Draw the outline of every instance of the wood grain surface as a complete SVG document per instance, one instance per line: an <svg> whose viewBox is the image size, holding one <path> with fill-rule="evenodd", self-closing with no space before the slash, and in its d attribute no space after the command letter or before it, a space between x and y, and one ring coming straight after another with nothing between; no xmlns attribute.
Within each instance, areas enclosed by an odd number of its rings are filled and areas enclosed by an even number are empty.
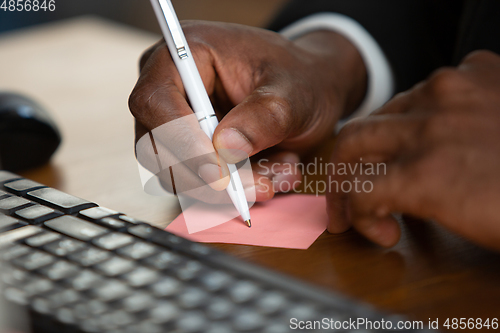
<svg viewBox="0 0 500 333"><path fill-rule="evenodd" d="M58 123L64 138L64 143L49 165L22 174L27 177L160 226L166 225L180 212L175 197L153 197L143 193L134 156L133 120L128 110L127 99L137 79L137 62L142 51L157 40L157 36L92 18L83 18L0 36L0 90L18 91L32 97L46 107ZM405 221L403 225L403 235L399 244L391 249L383 249L371 244L353 231L338 235L323 234L311 248L304 251L233 245L213 245L234 255L372 304L382 309L405 314L425 322L438 317L443 321L447 318L491 318L500 316L500 255L482 249L432 223L419 221ZM331 142L316 154L326 157L331 147Z"/></svg>

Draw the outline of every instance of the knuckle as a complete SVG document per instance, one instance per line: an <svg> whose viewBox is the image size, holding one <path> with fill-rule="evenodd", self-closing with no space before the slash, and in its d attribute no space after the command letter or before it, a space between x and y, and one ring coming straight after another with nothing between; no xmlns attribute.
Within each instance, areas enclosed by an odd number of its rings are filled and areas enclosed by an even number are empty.
<svg viewBox="0 0 500 333"><path fill-rule="evenodd" d="M498 62L500 60L500 56L497 54L491 51L487 50L476 50L466 55L463 59L461 63L462 64L478 63L496 61Z"/></svg>
<svg viewBox="0 0 500 333"><path fill-rule="evenodd" d="M270 125L272 128L272 132L274 132L276 136L280 137L284 137L288 135L291 131L291 127L293 122L292 115L292 109L290 101L286 98L279 96L267 96L261 104L263 106L268 117L271 121Z"/></svg>
<svg viewBox="0 0 500 333"><path fill-rule="evenodd" d="M147 102L148 98L150 95L145 87L139 83L138 83L130 95L128 99L128 106L133 116L137 119L141 116L141 111L144 107Z"/></svg>
<svg viewBox="0 0 500 333"><path fill-rule="evenodd" d="M133 116L139 121L143 119L146 112L151 109L151 105L155 102L153 100L159 89L147 84L143 84L139 82L134 89L131 94L128 101L130 111Z"/></svg>
<svg viewBox="0 0 500 333"><path fill-rule="evenodd" d="M358 136L357 134L361 130L362 126L365 122L363 118L355 118L346 123L337 136L335 146L334 152L334 156L342 159L345 155L347 153L351 150L351 148L357 141Z"/></svg>
<svg viewBox="0 0 500 333"><path fill-rule="evenodd" d="M450 68L444 68L436 71L430 78L426 86L427 92L433 96L441 100L446 99L451 96L455 96L456 94L464 91L469 88L469 85L467 79L464 74L460 73L458 70Z"/></svg>
<svg viewBox="0 0 500 333"><path fill-rule="evenodd" d="M355 118L347 122L342 128L338 134L337 139L337 145L341 145L345 144L345 142L350 140L360 129L362 125L365 121L363 118L359 117L360 118Z"/></svg>

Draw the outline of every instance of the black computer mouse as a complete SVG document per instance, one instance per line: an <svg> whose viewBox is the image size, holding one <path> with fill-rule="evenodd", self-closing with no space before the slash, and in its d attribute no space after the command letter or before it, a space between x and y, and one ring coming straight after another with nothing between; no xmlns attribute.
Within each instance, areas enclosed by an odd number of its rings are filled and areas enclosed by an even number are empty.
<svg viewBox="0 0 500 333"><path fill-rule="evenodd" d="M13 93L4 93L0 92L0 169L12 171L19 171L28 169L42 165L48 162L50 158L57 149L61 142L61 135L54 122L50 117L46 110L37 103L21 95Z"/></svg>

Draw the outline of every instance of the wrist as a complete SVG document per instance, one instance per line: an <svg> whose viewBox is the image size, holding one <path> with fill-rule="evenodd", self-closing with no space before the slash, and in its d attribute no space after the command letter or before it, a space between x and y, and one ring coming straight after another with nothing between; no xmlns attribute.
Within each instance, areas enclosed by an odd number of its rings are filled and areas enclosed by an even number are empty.
<svg viewBox="0 0 500 333"><path fill-rule="evenodd" d="M326 97L330 99L334 109L339 110L338 118L343 118L348 116L357 109L363 100L367 90L367 70L362 57L355 45L342 35L336 32L327 30L319 30L300 36L294 40L294 44L310 55L311 67L316 73L318 78L323 84L324 91L322 92Z"/></svg>

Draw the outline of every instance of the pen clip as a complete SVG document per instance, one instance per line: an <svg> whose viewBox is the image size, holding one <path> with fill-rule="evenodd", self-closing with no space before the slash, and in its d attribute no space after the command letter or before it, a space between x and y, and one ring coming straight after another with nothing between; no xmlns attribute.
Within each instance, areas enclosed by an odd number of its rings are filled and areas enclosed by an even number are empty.
<svg viewBox="0 0 500 333"><path fill-rule="evenodd" d="M168 26L171 35L177 51L178 56L182 60L188 58L188 54L183 40L181 32L178 27L178 23L176 19L176 15L174 13L172 8L168 4L166 0L158 0L159 3Z"/></svg>

